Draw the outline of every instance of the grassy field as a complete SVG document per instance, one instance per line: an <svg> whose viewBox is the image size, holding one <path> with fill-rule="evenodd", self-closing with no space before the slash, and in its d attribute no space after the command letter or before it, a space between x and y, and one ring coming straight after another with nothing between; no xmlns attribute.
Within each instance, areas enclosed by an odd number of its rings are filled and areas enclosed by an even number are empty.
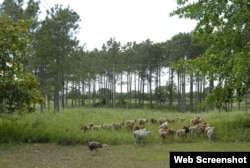
<svg viewBox="0 0 250 168"><path fill-rule="evenodd" d="M159 168L169 166L169 151L250 151L250 113L242 112L231 112L187 113L168 112L147 110L135 110L96 108L80 108L78 109L68 109L58 113L53 112L35 113L27 115L22 115L0 116L0 167L22 167L85 167L89 168L93 167L124 167L140 167L147 168L153 166ZM110 131L106 130L90 131L84 132L80 129L81 125L87 125L92 122L97 125L106 123L121 122L127 119L152 118L158 119L160 117L165 117L171 119L178 117L187 119L183 122L179 121L173 123L169 123L170 128L177 129L189 124L190 120L196 116L202 117L215 128L215 135L214 139L211 143L205 135L201 136L189 136L185 139L177 137L167 139L161 144L157 131L159 125L148 123L144 126L153 133L148 137L145 145L140 144L134 145L132 133L123 128L119 131L113 130ZM109 147L100 149L96 155L88 150L85 142L89 139L102 142L109 145Z"/></svg>
<svg viewBox="0 0 250 168"><path fill-rule="evenodd" d="M169 157L170 151L250 151L250 143L218 143L214 142L210 143L205 142L203 143L182 143L160 144L140 145L136 146L132 145L112 145L106 148L99 149L96 154L95 152L91 153L88 149L86 145L63 146L50 143L42 144L18 144L12 145L10 144L0 145L0 168L50 168L95 168L99 167L106 168L115 168L119 167L124 168L129 168L133 167L140 168L169 168Z"/></svg>
<svg viewBox="0 0 250 168"><path fill-rule="evenodd" d="M4 116L0 117L0 143L8 143L12 142L16 143L53 143L67 145L83 144L89 139L99 141L111 145L124 145L133 143L132 133L127 131L125 128L119 131L112 130L88 131L85 133L79 129L83 125L88 125L89 123L93 123L97 125L106 124L104 123L110 124L114 122L121 122L130 119L135 119L137 120L142 117L150 119L153 118L157 119L161 117L165 117L171 119L178 117L187 119L183 122L179 121L173 123L169 123L169 127L176 130L190 124L190 120L196 116L204 117L205 121L215 127L215 134L214 141L219 142L250 142L250 113L242 112L232 112L228 113L226 112L192 113L181 113L146 110L105 109L105 108L81 108L77 109L70 109L57 113L54 112L34 113L27 115L18 115ZM159 143L158 129L158 125L147 123L145 127L153 134L148 139L148 143ZM189 136L184 142L202 142L207 140L207 136L195 137ZM167 139L168 143L179 142L183 142L183 139L176 137L172 139Z"/></svg>

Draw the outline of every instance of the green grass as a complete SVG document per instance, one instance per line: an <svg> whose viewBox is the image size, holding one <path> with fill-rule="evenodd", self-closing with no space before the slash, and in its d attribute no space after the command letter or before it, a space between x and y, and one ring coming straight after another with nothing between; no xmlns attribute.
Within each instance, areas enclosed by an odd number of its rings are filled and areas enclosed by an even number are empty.
<svg viewBox="0 0 250 168"><path fill-rule="evenodd" d="M31 144L0 144L0 168L11 168L15 167L22 168L32 168L37 167L42 168L55 167L71 167L78 168L83 167L94 168L98 167L107 168L118 168L116 167L129 168L133 167L140 168L150 168L154 167L161 168L169 168L169 157L171 151L221 151L219 152L228 151L230 152L235 151L243 151L250 152L250 143L231 143L209 142L199 143L181 143L161 144L131 145L111 145L106 148L99 149L96 154L89 151L86 145L78 145L66 146L56 145L52 143L40 144L35 143Z"/></svg>
<svg viewBox="0 0 250 168"><path fill-rule="evenodd" d="M94 140L113 145L120 145L133 144L132 133L124 129L117 131L113 130L109 131L105 130L95 131L94 130L84 133L80 129L81 125L88 125L89 123L93 123L97 125L102 124L116 122L121 122L127 119L138 119L142 117L150 119L151 118L157 119L160 117L165 117L171 119L173 119L177 117L186 118L186 121L182 122L169 123L170 127L176 130L183 127L185 125L189 125L190 119L196 116L201 116L210 124L215 127L215 136L214 141L223 143L234 142L250 142L250 113L242 112L232 112L228 113L224 112L194 113L163 112L161 111L143 109L145 110L108 109L104 108L77 108L73 109L68 109L58 113L56 112L46 112L42 113L38 112L30 114L5 116L0 118L0 143L54 143L66 145L83 144L88 139ZM206 136L200 137L189 137L185 140L175 137L172 139L167 139L165 143L176 143L207 142ZM153 133L147 140L147 144L152 144L159 143L158 131L158 125L147 123L145 127Z"/></svg>
<svg viewBox="0 0 250 168"><path fill-rule="evenodd" d="M27 115L9 115L0 117L0 168L8 168L12 167L25 168L30 168L37 167L41 168L54 167L72 167L76 168L80 167L97 168L95 167L110 168L120 167L127 168L133 167L142 168L149 168L154 167L161 168L169 168L169 156L171 151L250 151L250 114L243 112L232 112L228 113L224 112L194 113L187 113L167 112L147 110L130 110L98 108L85 108L79 109L68 109L59 113L51 112L38 113L38 112ZM177 129L189 124L191 118L197 116L201 116L210 124L215 127L215 136L214 141L209 142L206 136L200 137L193 137L189 136L185 139L181 139L177 137L167 139L161 144L158 134L158 125L147 123L145 127L153 133L148 137L145 145L134 145L132 136L132 132L129 132L123 128L122 130L118 131L113 130L109 131L105 130L94 131L94 130L83 133L80 129L80 125L92 123L97 125L106 123L119 122L129 119L137 119L142 117L158 119L160 117L165 117L172 119L177 117L186 118L187 120L183 122L170 123L170 128ZM96 155L90 152L85 143L87 139L100 141L109 145L109 147L100 149Z"/></svg>

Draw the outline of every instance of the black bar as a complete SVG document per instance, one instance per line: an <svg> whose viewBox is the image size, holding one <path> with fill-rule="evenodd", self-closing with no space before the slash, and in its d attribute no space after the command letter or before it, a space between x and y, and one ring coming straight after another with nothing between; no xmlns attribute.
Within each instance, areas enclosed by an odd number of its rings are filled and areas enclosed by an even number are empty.
<svg viewBox="0 0 250 168"><path fill-rule="evenodd" d="M170 168L203 168L207 167L216 168L221 168L225 167L230 168L250 168L250 152L170 152Z"/></svg>

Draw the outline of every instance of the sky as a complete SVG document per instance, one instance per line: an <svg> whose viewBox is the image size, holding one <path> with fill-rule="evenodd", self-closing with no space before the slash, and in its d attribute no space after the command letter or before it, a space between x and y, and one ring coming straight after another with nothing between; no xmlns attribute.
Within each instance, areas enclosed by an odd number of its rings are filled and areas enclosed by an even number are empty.
<svg viewBox="0 0 250 168"><path fill-rule="evenodd" d="M41 15L45 16L46 10L51 8L56 4L60 4L63 8L67 8L68 6L79 15L81 19L80 26L80 30L77 36L81 45L85 45L85 50L93 50L94 48L101 49L102 45L106 43L110 38L114 38L117 42L121 42L122 46L128 42L135 42L139 43L148 39L149 39L155 43L160 42L164 42L181 32L190 32L195 28L196 22L188 19L181 19L177 17L169 17L169 13L177 8L176 0L40 0L40 7L42 11Z"/></svg>
<svg viewBox="0 0 250 168"><path fill-rule="evenodd" d="M196 22L191 20L178 18L177 16L173 17L169 17L169 13L177 8L176 0L40 0L41 17L47 16L45 11L51 9L56 4L62 5L63 9L69 7L79 15L81 19L79 32L77 37L81 45L85 45L85 49L90 51L94 49L94 48L101 49L103 44L105 44L110 38L114 38L118 42L124 45L128 42L135 42L139 43L148 39L149 39L155 43L167 41L179 33L190 32L195 28ZM0 0L1 4L4 0ZM165 83L165 79L161 82Z"/></svg>

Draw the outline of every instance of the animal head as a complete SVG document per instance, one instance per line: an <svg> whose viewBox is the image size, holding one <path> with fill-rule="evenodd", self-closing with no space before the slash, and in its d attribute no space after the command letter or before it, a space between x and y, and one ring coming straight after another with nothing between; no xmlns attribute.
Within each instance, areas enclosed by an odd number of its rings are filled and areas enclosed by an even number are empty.
<svg viewBox="0 0 250 168"><path fill-rule="evenodd" d="M92 140L87 140L86 142L88 145L91 141Z"/></svg>

